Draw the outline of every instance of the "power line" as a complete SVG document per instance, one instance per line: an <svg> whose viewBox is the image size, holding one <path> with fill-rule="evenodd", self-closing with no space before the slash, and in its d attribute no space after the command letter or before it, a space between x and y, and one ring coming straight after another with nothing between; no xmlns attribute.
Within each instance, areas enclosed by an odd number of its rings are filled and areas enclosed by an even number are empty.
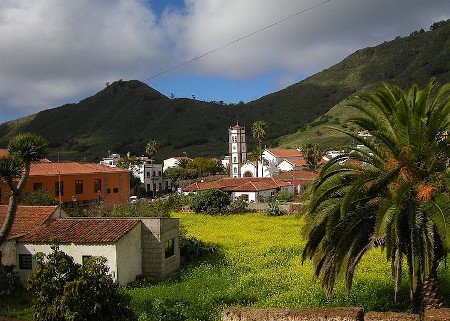
<svg viewBox="0 0 450 321"><path fill-rule="evenodd" d="M202 58L206 56L214 53L227 47L259 33L289 20L302 14L312 10L329 2L333 0L326 0L307 8L297 12L289 16L268 25L234 40L216 48L199 55L193 58L171 67L153 75L152 75L142 81L144 82L162 75L176 69Z"/></svg>

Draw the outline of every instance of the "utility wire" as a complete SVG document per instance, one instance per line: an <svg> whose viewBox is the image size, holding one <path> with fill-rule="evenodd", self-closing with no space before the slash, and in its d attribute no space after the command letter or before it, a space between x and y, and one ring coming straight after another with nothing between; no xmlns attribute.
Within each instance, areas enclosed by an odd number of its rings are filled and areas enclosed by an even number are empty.
<svg viewBox="0 0 450 321"><path fill-rule="evenodd" d="M190 63L202 58L206 56L214 53L227 47L259 33L289 20L302 14L312 10L329 2L333 0L326 0L307 8L297 12L289 16L268 25L234 40L216 48L199 55L193 58L180 63L160 72L150 76L142 81L144 82L147 81L167 73Z"/></svg>

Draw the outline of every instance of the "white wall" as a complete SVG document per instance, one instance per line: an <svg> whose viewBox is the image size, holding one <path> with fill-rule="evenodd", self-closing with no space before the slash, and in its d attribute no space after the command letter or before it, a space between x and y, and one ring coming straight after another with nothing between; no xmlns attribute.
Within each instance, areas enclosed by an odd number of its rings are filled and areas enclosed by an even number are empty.
<svg viewBox="0 0 450 321"><path fill-rule="evenodd" d="M117 255L116 253L117 271L117 282L122 285L124 285L130 282L135 281L138 275L142 275L142 257L141 234L141 224L137 224L137 226L130 231L125 235L117 242L116 247Z"/></svg>
<svg viewBox="0 0 450 321"><path fill-rule="evenodd" d="M232 192L232 197L233 199L237 199L242 196L245 195L249 196L248 197L248 202L257 202L257 192Z"/></svg>
<svg viewBox="0 0 450 321"><path fill-rule="evenodd" d="M245 173L248 172L252 173L252 176L255 177L256 177L256 166L251 163L246 163L242 165L241 170L241 177L244 177Z"/></svg>
<svg viewBox="0 0 450 321"><path fill-rule="evenodd" d="M104 256L107 260L106 264L110 268L109 272L115 281L117 280L117 271L116 248L115 244L101 245L86 245L66 244L62 244L58 247L65 253L73 257L76 263L82 264L82 256L86 255L91 256ZM20 254L29 254L34 255L40 252L47 254L51 253L51 249L49 244L25 244L19 243L17 247L17 267L20 279L24 284L31 273L31 270L21 270L18 265ZM37 268L37 263L33 257L32 269Z"/></svg>
<svg viewBox="0 0 450 321"><path fill-rule="evenodd" d="M279 170L284 171L291 171L295 168L294 167L292 164L285 160L283 160L283 161L279 163L277 167L278 167Z"/></svg>

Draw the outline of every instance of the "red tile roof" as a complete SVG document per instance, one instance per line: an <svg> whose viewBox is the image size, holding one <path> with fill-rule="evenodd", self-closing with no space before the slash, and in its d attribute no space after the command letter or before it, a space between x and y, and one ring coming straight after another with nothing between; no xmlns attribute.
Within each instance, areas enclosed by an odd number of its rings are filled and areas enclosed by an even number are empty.
<svg viewBox="0 0 450 321"><path fill-rule="evenodd" d="M278 158L300 157L302 156L300 151L299 151L295 149L267 149L271 154Z"/></svg>
<svg viewBox="0 0 450 321"><path fill-rule="evenodd" d="M122 172L128 172L128 170L116 167L110 167L103 165L91 163L65 162L39 162L31 164L30 172L30 176L40 176L45 175L45 176L62 174L60 175L69 174L88 174L99 173Z"/></svg>
<svg viewBox="0 0 450 321"><path fill-rule="evenodd" d="M57 206L18 206L18 207L12 229L9 235L9 239L19 236L23 235L31 231L37 227L42 225L51 218L57 209ZM4 223L6 216L8 205L0 205L0 226Z"/></svg>
<svg viewBox="0 0 450 321"><path fill-rule="evenodd" d="M9 155L9 151L6 149L0 149L0 158L5 157Z"/></svg>
<svg viewBox="0 0 450 321"><path fill-rule="evenodd" d="M47 243L51 242L53 238L57 238L59 243L90 244L96 244L113 243L117 241L136 226L141 221L138 219L120 219L94 218L70 219L58 219L45 226L35 230L21 238L20 242L25 243Z"/></svg>
<svg viewBox="0 0 450 321"><path fill-rule="evenodd" d="M276 176L277 179L286 180L293 180L291 179L298 180L308 180L313 181L317 178L318 174L316 171L302 170L295 170L291 171L283 172Z"/></svg>
<svg viewBox="0 0 450 321"><path fill-rule="evenodd" d="M218 180L211 182L197 182L192 184L182 189L186 192L192 192L203 191L213 189L220 189L226 191L248 191L249 188L255 191L258 191L272 189L276 189L283 186L289 186L290 184L286 182L272 178L265 178L245 177L240 178L222 178Z"/></svg>

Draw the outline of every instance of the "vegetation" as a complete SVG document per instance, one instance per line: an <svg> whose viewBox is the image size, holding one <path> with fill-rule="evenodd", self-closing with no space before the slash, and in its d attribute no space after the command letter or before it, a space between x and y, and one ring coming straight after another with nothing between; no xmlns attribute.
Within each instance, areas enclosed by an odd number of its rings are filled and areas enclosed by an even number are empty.
<svg viewBox="0 0 450 321"><path fill-rule="evenodd" d="M212 189L200 193L194 196L191 202L191 208L197 213L205 213L213 215L222 214L226 214L227 207L230 205L231 201L229 194L225 192L220 190Z"/></svg>
<svg viewBox="0 0 450 321"><path fill-rule="evenodd" d="M386 80L404 87L414 82L423 85L434 75L441 83L450 82L450 68L448 60L450 49L450 22L444 22L432 31L420 33L386 42L377 46L356 51L341 62L298 83L249 103L236 105L223 105L190 99L171 99L137 81L117 81L93 96L79 102L44 111L20 121L5 123L0 126L0 145L5 146L10 138L19 132L30 131L44 136L50 143L50 156L55 158L59 152L60 159L76 159L99 160L107 150L123 154L129 153L139 155L144 150L149 136L160 143L158 155L162 158L177 155L181 149L192 156L217 156L227 154L227 128L234 123L237 112L241 124L249 128L256 120L265 119L270 129L266 140L269 145L276 145L298 147L307 142L298 136L284 136L305 130L313 143L319 143L322 149L336 146L342 136L331 137L330 143L323 137L330 134L329 130L319 128L310 132L307 128L307 123L318 119L334 106L356 92L367 89ZM344 111L328 121L345 124L344 117L348 112ZM314 133L320 132L321 136Z"/></svg>
<svg viewBox="0 0 450 321"><path fill-rule="evenodd" d="M317 144L307 143L300 148L303 157L308 163L308 165L310 169L314 169L318 166L317 165L322 158L323 154L318 145Z"/></svg>
<svg viewBox="0 0 450 321"><path fill-rule="evenodd" d="M40 190L33 191L26 193L25 192L21 198L20 203L21 205L38 206L49 206L58 204L57 200L55 200L55 199L51 193L45 190L39 189Z"/></svg>
<svg viewBox="0 0 450 321"><path fill-rule="evenodd" d="M440 260L447 254L450 247L450 228L447 224L449 217L450 188L446 163L450 157L450 147L448 138L450 103L450 84L440 88L431 80L422 90L414 85L406 92L396 86L386 84L374 93L360 95L358 101L350 106L360 112L351 120L374 136L373 142L367 141L348 131L349 136L368 147L364 149L356 149L347 154L333 160L323 167L318 180L311 190L309 203L305 208L307 224L304 233L308 240L303 253L303 261L311 258L315 269L315 277L319 278L327 293L331 293L335 285L338 275L344 275L347 292L351 289L356 267L367 252L377 246L383 247L390 262L397 292L401 282L403 262L406 261L411 297L414 311L423 308L423 303L428 307L442 306L437 287L437 270ZM341 163L348 158L349 162Z"/></svg>
<svg viewBox="0 0 450 321"><path fill-rule="evenodd" d="M267 123L263 121L257 121L252 124L252 135L258 142L258 147L259 155L256 165L256 177L260 176L259 175L258 166L258 161L262 163L262 143L265 138L267 134Z"/></svg>
<svg viewBox="0 0 450 321"><path fill-rule="evenodd" d="M270 216L280 216L286 214L280 207L279 203L278 201L274 201L267 204L266 214Z"/></svg>
<svg viewBox="0 0 450 321"><path fill-rule="evenodd" d="M9 295L14 292L20 287L19 278L16 272L14 272L13 268L15 267L11 266L4 266L0 264L0 295Z"/></svg>
<svg viewBox="0 0 450 321"><path fill-rule="evenodd" d="M119 290L118 286L108 273L109 268L105 265L106 259L99 257L88 260L81 265L75 263L72 257L59 250L59 246L53 245L51 253L47 256L41 255L36 256L39 266L29 278L27 288L33 295L33 304L35 321L58 320L64 321L113 320L137 320L133 312L128 306L130 299Z"/></svg>
<svg viewBox="0 0 450 321"><path fill-rule="evenodd" d="M312 264L308 261L302 265L299 257L305 244L299 233L305 221L297 216L281 216L275 217L247 213L242 215L213 216L198 214L176 214L188 231L188 236L192 236L207 244L218 245L223 255L213 255L216 259L193 263L184 267L180 273L167 280L141 287L130 287L127 292L132 296L132 303L137 314L145 320L220 320L221 311L228 306L281 307L291 308L353 306L361 306L367 311L408 311L408 289L405 277L400 287L397 303L393 299L394 288L391 281L390 269L383 261L384 254L379 248L372 251L363 258L357 269L352 292L347 298L342 280L338 281L332 297L326 297L319 284L311 282L312 272ZM448 295L450 288L450 276L447 270L440 270L440 278Z"/></svg>
<svg viewBox="0 0 450 321"><path fill-rule="evenodd" d="M45 154L47 146L47 142L41 137L30 133L26 133L15 136L11 139L8 146L9 155L0 159L0 179L5 181L10 189L8 208L5 219L0 228L0 248L6 240L12 227L16 213L18 204L29 175L31 163L39 160L43 158Z"/></svg>

